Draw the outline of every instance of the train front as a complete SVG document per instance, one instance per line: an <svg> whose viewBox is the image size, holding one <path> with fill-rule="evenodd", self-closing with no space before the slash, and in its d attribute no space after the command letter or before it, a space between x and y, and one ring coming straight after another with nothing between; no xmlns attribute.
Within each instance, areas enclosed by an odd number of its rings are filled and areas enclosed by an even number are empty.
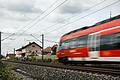
<svg viewBox="0 0 120 80"><path fill-rule="evenodd" d="M63 38L62 36L58 46L57 52L56 56L57 55L59 62L65 63L70 62L81 61L85 61L81 59L84 59L84 57L88 57L88 48L85 46L83 45L86 45L87 41L87 38L86 40L87 36L74 38L65 39L65 36L63 36ZM81 40L81 44L80 41L79 40Z"/></svg>

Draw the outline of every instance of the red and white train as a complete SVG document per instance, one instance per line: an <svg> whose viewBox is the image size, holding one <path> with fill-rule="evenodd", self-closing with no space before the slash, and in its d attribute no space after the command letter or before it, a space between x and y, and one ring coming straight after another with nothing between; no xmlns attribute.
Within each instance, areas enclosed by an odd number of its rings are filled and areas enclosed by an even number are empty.
<svg viewBox="0 0 120 80"><path fill-rule="evenodd" d="M60 62L64 62L62 63L69 62L87 62L98 62L96 63L103 62L109 63L114 62L120 62L120 15L113 17L109 19L99 22L94 25L85 27L83 28L72 31L66 34L61 37L58 49L56 54Z"/></svg>

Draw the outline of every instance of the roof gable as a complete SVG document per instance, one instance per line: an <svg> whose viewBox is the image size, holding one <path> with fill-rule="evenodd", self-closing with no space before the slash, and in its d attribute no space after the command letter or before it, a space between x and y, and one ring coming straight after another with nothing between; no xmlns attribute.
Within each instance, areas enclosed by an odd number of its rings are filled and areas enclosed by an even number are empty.
<svg viewBox="0 0 120 80"><path fill-rule="evenodd" d="M48 47L43 50L45 52L51 52L51 47Z"/></svg>
<svg viewBox="0 0 120 80"><path fill-rule="evenodd" d="M20 48L15 51L22 51L22 49L26 49L25 48L32 45L33 44L37 45L38 47L43 48L41 46L34 42L33 42L31 43L30 43L26 45L21 48Z"/></svg>

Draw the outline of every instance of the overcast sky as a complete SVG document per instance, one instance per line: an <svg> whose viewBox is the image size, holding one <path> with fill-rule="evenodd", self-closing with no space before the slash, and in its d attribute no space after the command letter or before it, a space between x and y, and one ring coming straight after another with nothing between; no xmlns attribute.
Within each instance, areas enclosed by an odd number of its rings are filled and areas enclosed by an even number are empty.
<svg viewBox="0 0 120 80"><path fill-rule="evenodd" d="M87 15L106 6L111 4L117 1L120 1L120 0L0 0L0 31L3 32L2 35L2 39L3 39L13 33L17 33L15 35L3 41L2 42L2 54L10 53L13 52L13 48L20 48L20 47L25 45L26 44L30 41L34 41L41 45L39 41L36 40L36 39L29 35L27 34L32 34L36 37L41 40L41 34L45 34L45 39L54 41L58 42L61 36L66 33L72 30L86 26L92 25L102 20L106 19L110 17L110 12L110 10L112 15L111 16L115 16L120 14L120 2L115 3L115 4L108 7L100 11L88 16L84 18L82 18L82 17ZM51 46L56 43L45 41L45 47L50 46ZM71 22L76 21L73 23Z"/></svg>

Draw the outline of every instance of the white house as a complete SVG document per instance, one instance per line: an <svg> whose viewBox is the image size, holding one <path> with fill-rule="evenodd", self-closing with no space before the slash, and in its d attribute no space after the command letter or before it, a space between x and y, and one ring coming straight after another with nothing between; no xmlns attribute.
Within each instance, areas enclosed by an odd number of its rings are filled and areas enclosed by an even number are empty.
<svg viewBox="0 0 120 80"><path fill-rule="evenodd" d="M26 56L31 55L40 56L42 53L42 47L36 43L35 42L31 42L33 43L30 43L24 46L23 47L16 50L16 57L28 57Z"/></svg>

